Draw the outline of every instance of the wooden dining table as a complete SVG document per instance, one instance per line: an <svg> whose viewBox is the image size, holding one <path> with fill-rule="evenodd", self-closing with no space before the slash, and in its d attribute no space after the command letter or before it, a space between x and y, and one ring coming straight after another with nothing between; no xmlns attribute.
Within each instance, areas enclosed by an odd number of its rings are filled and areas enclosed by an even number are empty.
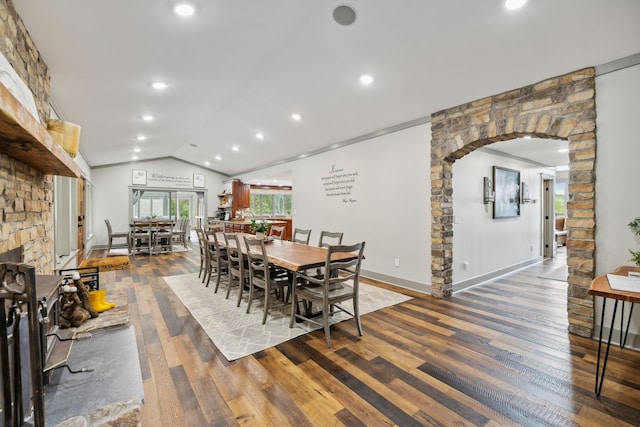
<svg viewBox="0 0 640 427"><path fill-rule="evenodd" d="M327 256L327 248L314 246L284 240L274 239L265 243L268 261L276 266L284 268L294 273L308 269L324 266ZM345 261L357 258L358 254L351 252L333 253L332 260L340 260ZM233 233L237 234L241 242L241 249L244 254L248 253L244 242L244 237L255 239L255 235L248 233ZM226 248L226 244L223 232L216 232L216 236L220 245Z"/></svg>

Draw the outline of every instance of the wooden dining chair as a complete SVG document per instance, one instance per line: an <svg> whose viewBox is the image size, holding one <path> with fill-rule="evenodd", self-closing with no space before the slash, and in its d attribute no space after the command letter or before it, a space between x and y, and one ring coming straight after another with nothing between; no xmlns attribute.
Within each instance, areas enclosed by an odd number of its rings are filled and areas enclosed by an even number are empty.
<svg viewBox="0 0 640 427"><path fill-rule="evenodd" d="M128 249L128 252L131 252L131 247L129 237L130 232L126 231L122 231L114 232L109 219L105 219L106 224L108 233L108 237L107 254L111 251L113 243L113 239L126 239L126 245Z"/></svg>
<svg viewBox="0 0 640 427"><path fill-rule="evenodd" d="M364 242L352 245L333 245L328 247L327 255L324 267L325 274L320 278L302 273L295 274L300 279L300 284L292 288L290 329L294 325L295 319L301 319L323 327L327 346L331 347L329 316L335 314L336 310L344 312L354 317L359 335L362 336L362 328L359 316L359 288L360 270L365 244ZM347 261L332 261L332 253L356 252L357 256ZM320 304L322 309L322 323L318 322L311 317L314 302ZM353 305L353 313L338 304L352 299ZM300 313L298 303L301 299L306 302L304 315Z"/></svg>
<svg viewBox="0 0 640 427"><path fill-rule="evenodd" d="M345 233L339 232L321 231L318 247L327 247L331 245L339 245L342 243L343 235Z"/></svg>
<svg viewBox="0 0 640 427"><path fill-rule="evenodd" d="M276 239L283 240L283 239L285 232L285 226L278 226L272 225L269 230L269 232L268 236L273 238Z"/></svg>
<svg viewBox="0 0 640 427"><path fill-rule="evenodd" d="M249 281L249 272L247 260L242 251L240 240L237 234L233 233L224 233L223 235L225 240L228 259L228 272L229 280L226 299L228 299L233 286L237 283L238 289L237 306L239 307L241 302L245 285L248 285Z"/></svg>
<svg viewBox="0 0 640 427"><path fill-rule="evenodd" d="M276 308L276 306L271 307L271 299L272 295L281 301L280 307L285 306L286 297L290 292L290 282L287 276L278 276L274 278L270 269L264 241L263 239L248 238L244 236L245 246L246 244L249 272L249 297L247 309L247 313L249 313L253 299L255 298L256 291L261 290L264 292L264 308L262 324L265 324L270 308Z"/></svg>
<svg viewBox="0 0 640 427"><path fill-rule="evenodd" d="M293 235L292 241L298 243L306 244L308 245L310 240L311 230L295 228Z"/></svg>
<svg viewBox="0 0 640 427"><path fill-rule="evenodd" d="M138 221L134 221L132 227L130 237L131 252L134 256L139 253L147 253L151 254L152 250L153 236L152 234L151 223L144 221L142 222Z"/></svg>
<svg viewBox="0 0 640 427"><path fill-rule="evenodd" d="M200 254L200 268L198 278L203 277L203 284L206 279L208 264L207 258L208 256L208 250L207 246L208 244L208 240L203 229L196 229L196 234L198 239Z"/></svg>
<svg viewBox="0 0 640 427"><path fill-rule="evenodd" d="M152 244L154 254L167 253L173 253L173 247L172 240L173 236L172 229L174 224L171 222L158 222L157 226L153 232L153 246Z"/></svg>
<svg viewBox="0 0 640 427"><path fill-rule="evenodd" d="M228 254L227 249L222 246L219 241L216 232L210 234L206 234L209 240L208 246L210 262L206 287L208 287L212 274L216 274L216 284L214 289L214 293L217 293L221 280L221 274L228 274Z"/></svg>

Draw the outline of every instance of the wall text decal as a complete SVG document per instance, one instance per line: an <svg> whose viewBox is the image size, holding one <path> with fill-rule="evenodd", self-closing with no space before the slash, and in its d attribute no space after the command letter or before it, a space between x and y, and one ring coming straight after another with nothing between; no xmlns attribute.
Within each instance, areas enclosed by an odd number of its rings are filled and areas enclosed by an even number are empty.
<svg viewBox="0 0 640 427"><path fill-rule="evenodd" d="M327 175L321 177L326 197L337 197L341 198L343 203L353 203L357 201L356 199L352 198L352 192L358 176L358 171L352 172L346 171L341 167L337 167L334 163L331 167Z"/></svg>

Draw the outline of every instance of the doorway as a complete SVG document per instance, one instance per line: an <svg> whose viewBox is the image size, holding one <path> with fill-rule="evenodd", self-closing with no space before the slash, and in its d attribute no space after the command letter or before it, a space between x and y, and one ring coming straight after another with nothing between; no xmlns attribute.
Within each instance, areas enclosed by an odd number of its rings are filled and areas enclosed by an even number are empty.
<svg viewBox="0 0 640 427"><path fill-rule="evenodd" d="M568 230L567 259L571 261L568 271L568 308L569 332L591 338L594 320L593 300L586 291L595 273L595 157L596 148L595 69L588 68L548 79L535 84L471 102L431 114L431 248L432 296L444 298L451 296L453 291L453 163L473 151L491 143L524 137L552 139L565 139L569 141L570 173L568 185L568 199L570 203L567 219Z"/></svg>

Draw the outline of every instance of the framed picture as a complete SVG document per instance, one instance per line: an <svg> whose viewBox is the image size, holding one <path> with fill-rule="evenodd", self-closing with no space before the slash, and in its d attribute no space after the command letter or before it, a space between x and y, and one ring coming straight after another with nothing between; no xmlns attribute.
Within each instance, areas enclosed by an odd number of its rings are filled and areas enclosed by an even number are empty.
<svg viewBox="0 0 640 427"><path fill-rule="evenodd" d="M493 219L502 218L516 217L520 215L520 171L494 166L493 171L494 177L493 181L495 186L494 191L495 192Z"/></svg>
<svg viewBox="0 0 640 427"><path fill-rule="evenodd" d="M135 185L147 185L147 171L145 170L134 170L136 169L132 170L132 184Z"/></svg>
<svg viewBox="0 0 640 427"><path fill-rule="evenodd" d="M194 174L193 177L193 187L196 188L204 188L205 186L205 175L203 174Z"/></svg>

